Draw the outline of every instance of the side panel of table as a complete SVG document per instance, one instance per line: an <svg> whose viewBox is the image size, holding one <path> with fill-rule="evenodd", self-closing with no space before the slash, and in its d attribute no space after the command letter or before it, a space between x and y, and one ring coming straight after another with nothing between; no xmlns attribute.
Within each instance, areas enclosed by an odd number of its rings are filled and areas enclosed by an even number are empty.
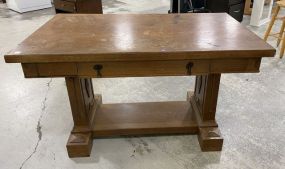
<svg viewBox="0 0 285 169"><path fill-rule="evenodd" d="M85 156L89 156L92 146L92 134L91 130L94 123L94 119L95 113L101 103L101 97L95 96L93 90L92 79L89 78L65 77L68 94L74 123L74 127L68 140L67 148L69 156L72 157Z"/></svg>
<svg viewBox="0 0 285 169"><path fill-rule="evenodd" d="M194 95L191 97L190 101L194 111L196 114L196 119L199 127L199 131L198 138L202 151L220 151L222 148L223 140L217 124L215 120L216 108L218 97L219 87L221 74L211 74L207 75L196 76L196 79Z"/></svg>

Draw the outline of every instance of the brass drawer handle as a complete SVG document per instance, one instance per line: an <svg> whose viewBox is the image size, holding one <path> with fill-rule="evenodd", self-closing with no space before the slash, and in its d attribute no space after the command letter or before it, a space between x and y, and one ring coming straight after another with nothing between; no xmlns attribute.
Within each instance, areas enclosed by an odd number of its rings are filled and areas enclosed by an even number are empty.
<svg viewBox="0 0 285 169"><path fill-rule="evenodd" d="M98 64L97 64L93 66L93 68L97 73L97 77L100 77L98 78L102 77L101 71L103 67L102 65Z"/></svg>
<svg viewBox="0 0 285 169"><path fill-rule="evenodd" d="M189 62L186 66L188 76L189 75L191 75L191 70L194 64L191 62Z"/></svg>

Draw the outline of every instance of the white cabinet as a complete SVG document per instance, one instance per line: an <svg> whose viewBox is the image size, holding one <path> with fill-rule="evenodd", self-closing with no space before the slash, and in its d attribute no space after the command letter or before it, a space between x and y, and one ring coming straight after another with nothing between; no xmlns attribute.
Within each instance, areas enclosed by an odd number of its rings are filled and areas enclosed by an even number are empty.
<svg viewBox="0 0 285 169"><path fill-rule="evenodd" d="M264 0L255 0L253 4L253 7L251 15L250 25L255 26L260 26L266 23L270 20L271 13L273 5L273 0L266 1Z"/></svg>
<svg viewBox="0 0 285 169"><path fill-rule="evenodd" d="M51 7L51 0L7 0L7 2L6 2L9 9L16 11L20 13L36 10L47 8Z"/></svg>

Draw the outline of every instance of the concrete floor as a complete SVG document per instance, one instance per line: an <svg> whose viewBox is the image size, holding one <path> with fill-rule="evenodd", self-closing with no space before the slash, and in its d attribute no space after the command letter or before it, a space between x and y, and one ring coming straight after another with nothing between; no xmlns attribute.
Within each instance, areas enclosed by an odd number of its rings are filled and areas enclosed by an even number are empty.
<svg viewBox="0 0 285 169"><path fill-rule="evenodd" d="M222 76L217 111L217 118L224 141L223 151L219 152L211 152L201 153L196 135L149 137L140 137L105 139L95 139L91 157L87 158L77 158L69 159L65 147L68 137L73 125L64 79L60 78L49 79L24 79L21 68L19 64L4 64L3 55L13 48L53 16L54 10L48 9L27 13L21 15L8 10L4 4L0 4L0 73L1 77L0 94L0 169L7 169L96 169L180 169L207 168L212 169L216 168L259 169L278 169L285 168L285 88L285 59L281 60L276 57L262 60L261 72L257 74L227 74ZM94 79L94 91L103 95L103 103L117 102L159 101L170 100L184 100L186 96L186 91L193 88L193 77L165 77L163 78L136 78ZM169 0L119 0L104 0L104 13L166 13L169 7ZM246 26L262 37L265 27L254 28ZM247 16L242 24L247 25L249 21Z"/></svg>

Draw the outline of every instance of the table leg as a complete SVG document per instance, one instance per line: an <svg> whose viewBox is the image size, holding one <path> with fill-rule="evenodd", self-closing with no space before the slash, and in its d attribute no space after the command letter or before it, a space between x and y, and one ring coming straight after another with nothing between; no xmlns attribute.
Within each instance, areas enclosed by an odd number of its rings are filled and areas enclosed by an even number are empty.
<svg viewBox="0 0 285 169"><path fill-rule="evenodd" d="M190 99L191 103L196 114L197 121L199 128L199 132L198 137L199 141L202 151L219 151L222 149L223 139L218 128L218 126L215 120L215 115L219 88L220 78L221 74L211 74L205 75L196 76L196 79L194 95Z"/></svg>
<svg viewBox="0 0 285 169"><path fill-rule="evenodd" d="M94 123L94 118L96 110L101 103L101 96L94 95L92 83L92 78L66 77L66 83L70 102L72 113L74 123L74 127L68 140L67 149L69 157L76 157L89 156L91 151L93 138L92 135L92 127Z"/></svg>
<svg viewBox="0 0 285 169"><path fill-rule="evenodd" d="M93 94L92 82L91 78L66 77L66 81L72 112L74 123L74 127L68 140L67 147L69 157L81 157L90 155L94 133L101 134L113 129L109 122L104 122L111 118L113 122L117 122L113 126L116 133L108 133L111 135L116 135L121 134L126 135L133 134L154 133L161 133L162 129L165 129L165 132L176 133L185 132L184 129L187 128L187 132L192 133L198 132L198 138L202 151L220 151L222 148L223 140L219 131L218 126L215 120L215 115L220 79L221 74L209 74L209 75L196 76L196 81L194 94L190 92L188 93L192 109L188 109L187 102L159 103L148 103L126 104L109 104L100 106L101 104L101 96ZM170 118L168 122L166 121L160 122L160 119L147 119L151 121L146 121L137 126L137 119L130 114L140 112L142 112L138 115L149 117L144 112L149 112L163 113L168 112L161 107L161 110L156 108L155 106L160 104L165 105L171 104L184 106L183 108L173 107L170 112L177 114L179 123L173 123ZM191 120L191 112L193 112L196 117L196 121ZM145 107L142 105L151 105L155 107L155 109ZM128 113L130 106L131 110L135 110L135 112ZM113 115L107 118L104 116L113 113ZM185 120L185 113L188 114L186 121ZM182 120L179 114L183 113ZM166 114L167 117L172 114ZM153 126L149 128L149 125L155 125ZM147 128L152 130L148 132Z"/></svg>

